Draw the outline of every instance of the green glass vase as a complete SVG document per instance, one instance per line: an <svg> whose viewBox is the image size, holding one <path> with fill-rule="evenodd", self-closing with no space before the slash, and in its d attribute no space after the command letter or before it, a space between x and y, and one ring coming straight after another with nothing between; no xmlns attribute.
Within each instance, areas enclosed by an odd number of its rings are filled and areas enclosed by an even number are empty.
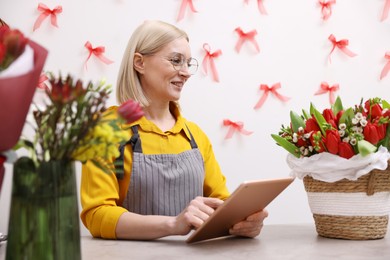
<svg viewBox="0 0 390 260"><path fill-rule="evenodd" d="M7 249L6 252L6 260L16 259L63 260L76 260L81 259L79 217L75 169L75 162L53 161L43 162L37 169L31 159L22 156L14 165L12 194L9 221Z"/></svg>

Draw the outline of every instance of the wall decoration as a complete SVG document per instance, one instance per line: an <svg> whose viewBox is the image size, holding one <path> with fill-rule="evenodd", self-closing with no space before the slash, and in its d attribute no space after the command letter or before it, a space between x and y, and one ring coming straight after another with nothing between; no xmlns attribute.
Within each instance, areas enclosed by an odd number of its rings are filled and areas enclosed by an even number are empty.
<svg viewBox="0 0 390 260"><path fill-rule="evenodd" d="M270 92L277 98L281 101L284 102L286 102L291 99L289 98L291 97L287 97L280 94L280 93L276 90L281 88L281 86L280 82L279 82L269 87L269 86L265 84L261 84L260 86L260 90L263 91L263 95L262 96L257 103L254 108L254 109L258 109L262 107L262 106L266 100Z"/></svg>
<svg viewBox="0 0 390 260"><path fill-rule="evenodd" d="M390 51L389 51L385 53L385 59L387 59L388 60L386 64L382 70L380 77L381 80L387 75L390 70Z"/></svg>
<svg viewBox="0 0 390 260"><path fill-rule="evenodd" d="M244 129L244 123L240 121L238 121L234 122L228 119L224 119L223 122L223 126L225 126L229 127L229 129L227 135L226 134L225 139L230 139L236 131L244 135L251 135L253 132Z"/></svg>
<svg viewBox="0 0 390 260"><path fill-rule="evenodd" d="M319 0L319 4L321 7L322 19L327 21L332 14L332 5L336 3L336 0Z"/></svg>
<svg viewBox="0 0 390 260"><path fill-rule="evenodd" d="M207 74L208 76L208 67L210 67L212 79L217 82L219 82L219 79L218 72L215 65L214 59L222 55L222 52L219 48L217 51L211 52L211 49L208 43L204 43L206 44L203 44L203 48L206 52L202 62L202 70L206 76Z"/></svg>
<svg viewBox="0 0 390 260"><path fill-rule="evenodd" d="M104 56L103 53L105 52L105 48L104 46L100 46L93 48L91 43L88 41L87 41L84 46L88 49L89 53L87 58L85 62L85 69L87 69L87 63L91 56L94 55L104 63L107 64L112 64L113 62Z"/></svg>
<svg viewBox="0 0 390 260"><path fill-rule="evenodd" d="M256 52L260 52L260 48L255 38L256 34L257 36L257 32L255 29L248 32L244 32L240 27L235 28L235 32L237 32L239 36L239 39L236 44L235 49L238 53L239 53L242 46L244 42L249 41L252 43L256 50Z"/></svg>
<svg viewBox="0 0 390 260"><path fill-rule="evenodd" d="M389 13L390 7L390 0L385 0L385 6L384 6L381 18L381 21L383 21L387 19Z"/></svg>
<svg viewBox="0 0 390 260"><path fill-rule="evenodd" d="M356 54L347 48L348 44L349 46L349 41L348 39L344 39L337 41L334 35L332 33L328 38L332 43L333 46L331 51L328 56L329 61L331 64L331 55L333 51L334 51L336 47L342 51L344 53L350 57L354 57L358 54Z"/></svg>
<svg viewBox="0 0 390 260"><path fill-rule="evenodd" d="M190 10L195 13L197 12L193 4L192 0L182 0L179 12L177 19L177 23L178 22L184 18L185 11L187 7L188 5L190 9Z"/></svg>
<svg viewBox="0 0 390 260"><path fill-rule="evenodd" d="M322 82L319 89L316 91L314 95L320 95L324 94L329 93L329 100L330 104L333 104L335 101L335 91L336 93L339 89L339 84L335 84L331 86L326 82Z"/></svg>
<svg viewBox="0 0 390 260"><path fill-rule="evenodd" d="M257 3L259 11L261 14L266 15L268 14L264 6L263 1L264 0L257 0ZM244 0L244 1L247 5L249 2L249 0Z"/></svg>
<svg viewBox="0 0 390 260"><path fill-rule="evenodd" d="M34 31L39 28L42 22L49 16L50 16L51 23L53 26L58 27L57 20L57 14L63 13L62 12L62 6L59 5L52 9L48 8L45 4L41 3L39 3L37 10L41 13L34 24L33 28L33 32Z"/></svg>

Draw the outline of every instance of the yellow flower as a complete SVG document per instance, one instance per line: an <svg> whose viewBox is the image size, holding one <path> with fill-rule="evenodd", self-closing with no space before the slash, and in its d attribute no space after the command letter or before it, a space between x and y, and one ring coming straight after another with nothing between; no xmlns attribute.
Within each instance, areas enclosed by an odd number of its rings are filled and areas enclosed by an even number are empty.
<svg viewBox="0 0 390 260"><path fill-rule="evenodd" d="M110 121L103 121L105 122L100 122L92 129L88 133L74 152L72 156L75 160L79 160L83 162L99 157L104 158L115 158L119 156L118 145L123 142L127 140L128 136L126 132L115 129L110 123Z"/></svg>

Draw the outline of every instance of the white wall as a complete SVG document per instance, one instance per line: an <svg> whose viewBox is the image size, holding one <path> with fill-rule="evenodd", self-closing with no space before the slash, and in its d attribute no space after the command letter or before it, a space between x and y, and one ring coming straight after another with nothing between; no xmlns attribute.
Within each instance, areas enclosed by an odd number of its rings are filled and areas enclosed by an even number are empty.
<svg viewBox="0 0 390 260"><path fill-rule="evenodd" d="M203 44L209 43L213 51L221 49L223 53L216 61L220 79L219 84L200 71L191 78L182 94L181 103L185 117L198 123L210 137L217 157L228 180L228 186L231 191L243 180L284 177L290 174L285 161L287 153L276 145L269 135L277 132L282 124L287 124L290 109L299 112L303 108L307 109L312 101L320 110L329 105L328 95L314 95L322 81L341 84L339 94L346 105L352 106L364 98L379 96L389 100L390 76L380 81L379 75L386 62L383 55L390 50L390 19L379 21L386 0L365 1L349 0L338 1L329 20L324 22L321 18L321 12L316 0L309 1L265 0L264 4L269 15L261 15L254 0L245 5L243 0L212 0L207 1L193 0L197 13L187 10L184 20L176 22L181 0L152 1L98 0L90 1L82 0L42 1L51 8L61 4L64 12L58 15L58 28L51 26L48 19L33 33L32 27L39 14L36 8L41 1L0 0L0 17L12 26L21 30L29 37L49 49L49 56L45 65L45 70L72 74L84 79L96 81L104 77L114 85L122 54L132 31L145 19L159 19L175 24L189 32L193 56L201 63L204 55ZM269 206L268 224L311 223L312 219L301 179L296 181ZM0 198L0 232L7 232L12 166L7 164L5 181ZM284 104L271 95L260 110L252 109L262 94L258 88L261 83L271 85L281 81L280 93L292 99ZM260 53L256 53L251 44L244 44L239 54L234 49L238 37L233 30L239 26L245 31L256 29L258 33L256 39L260 46ZM94 47L102 45L106 47L105 55L116 62L106 66L92 56L86 72L83 67L87 54L84 43L89 40ZM332 45L327 39L331 33L338 39L350 39L349 47L358 57L349 58L338 50L334 51L331 64L327 63L327 57ZM236 135L231 139L224 140L228 128L222 126L222 119L245 122L245 129L255 132L250 136ZM115 104L115 97L113 93L109 105Z"/></svg>

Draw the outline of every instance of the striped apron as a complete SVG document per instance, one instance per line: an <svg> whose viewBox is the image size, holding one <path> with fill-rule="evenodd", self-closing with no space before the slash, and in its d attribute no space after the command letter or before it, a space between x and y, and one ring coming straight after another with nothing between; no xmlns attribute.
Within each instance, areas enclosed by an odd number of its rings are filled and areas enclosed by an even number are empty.
<svg viewBox="0 0 390 260"><path fill-rule="evenodd" d="M128 143L132 144L133 152L133 160L131 177L127 194L123 203L123 207L132 212L144 215L159 215L176 216L187 206L189 202L197 196L203 196L204 164L202 156L192 135L187 127L191 138L189 141L192 149L183 152L178 154L157 154L149 155L143 154L140 137L138 131L138 126L132 126L133 135Z"/></svg>

